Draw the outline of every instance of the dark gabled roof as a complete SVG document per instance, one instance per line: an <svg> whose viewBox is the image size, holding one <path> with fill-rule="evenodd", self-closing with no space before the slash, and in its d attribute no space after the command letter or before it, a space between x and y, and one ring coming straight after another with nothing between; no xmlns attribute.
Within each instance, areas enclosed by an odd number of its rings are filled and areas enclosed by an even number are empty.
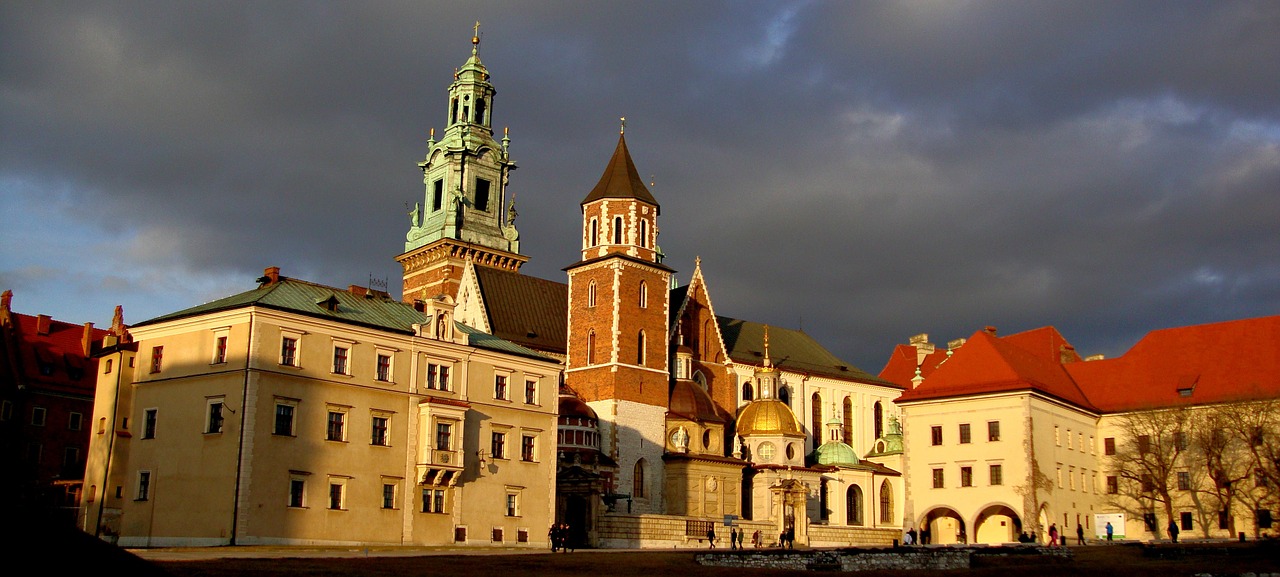
<svg viewBox="0 0 1280 577"><path fill-rule="evenodd" d="M494 268L476 266L474 268L486 309L491 330L495 336L532 348L564 354L567 342L567 319L568 285L561 283Z"/></svg>
<svg viewBox="0 0 1280 577"><path fill-rule="evenodd" d="M786 371L819 375L898 388L902 386L876 377L840 359L826 349L810 336L802 331L783 328L769 325L770 357L774 366ZM765 325L717 315L717 320L730 358L735 362L759 366L763 360L763 338Z"/></svg>
<svg viewBox="0 0 1280 577"><path fill-rule="evenodd" d="M620 135L617 147L600 180L581 204L585 205L591 202L606 198L627 198L636 199L658 207L658 203L651 194L640 177L627 148L624 137Z"/></svg>
<svg viewBox="0 0 1280 577"><path fill-rule="evenodd" d="M211 313L250 307L268 308L347 324L356 325L402 334L414 334L413 324L425 322L425 315L408 304L382 296L358 295L349 291L281 276L279 281L265 284L255 289L134 324L134 328ZM456 329L468 335L471 346L547 361L555 361L521 345L490 335L455 322Z"/></svg>
<svg viewBox="0 0 1280 577"><path fill-rule="evenodd" d="M37 329L41 324L40 317L9 312L9 326L0 326L0 372L0 382L14 378L14 385L38 388L44 391L80 396L87 395L91 397L96 386L97 360L85 356L84 342L86 327L44 317L45 335ZM99 348L107 331L100 329L88 329L91 348Z"/></svg>

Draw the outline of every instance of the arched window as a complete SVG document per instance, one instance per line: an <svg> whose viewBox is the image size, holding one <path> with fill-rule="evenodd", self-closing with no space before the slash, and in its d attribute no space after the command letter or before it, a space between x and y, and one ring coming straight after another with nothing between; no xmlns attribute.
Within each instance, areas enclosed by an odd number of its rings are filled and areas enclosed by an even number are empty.
<svg viewBox="0 0 1280 577"><path fill-rule="evenodd" d="M853 447L853 416L854 412L851 397L845 396L843 403L843 441Z"/></svg>
<svg viewBox="0 0 1280 577"><path fill-rule="evenodd" d="M790 406L791 396L789 387L785 386L781 386L778 391L778 399L786 405Z"/></svg>
<svg viewBox="0 0 1280 577"><path fill-rule="evenodd" d="M820 520L825 522L829 520L831 511L830 506L829 492L831 491L830 484L828 480L824 478L820 480L819 494L820 500L819 504Z"/></svg>
<svg viewBox="0 0 1280 577"><path fill-rule="evenodd" d="M892 489L890 484L887 480L882 482L879 499L880 503L880 523L893 523L893 512Z"/></svg>
<svg viewBox="0 0 1280 577"><path fill-rule="evenodd" d="M751 383L752 382L748 381L743 383L742 388L742 401L752 401L754 398L754 391Z"/></svg>
<svg viewBox="0 0 1280 577"><path fill-rule="evenodd" d="M701 370L698 370L693 373L692 378L696 384L700 386L704 390L710 394L709 386L707 380L705 376Z"/></svg>
<svg viewBox="0 0 1280 577"><path fill-rule="evenodd" d="M613 244L623 244L623 219L620 215L614 218Z"/></svg>
<svg viewBox="0 0 1280 577"><path fill-rule="evenodd" d="M633 472L633 487L632 496L635 498L642 498L646 497L645 476L645 459L640 459L635 464Z"/></svg>
<svg viewBox="0 0 1280 577"><path fill-rule="evenodd" d="M642 280L639 285L639 308L647 308L647 283Z"/></svg>
<svg viewBox="0 0 1280 577"><path fill-rule="evenodd" d="M594 330L590 330L587 339L587 353L586 357L587 365L591 365L595 364L595 345L596 339Z"/></svg>
<svg viewBox="0 0 1280 577"><path fill-rule="evenodd" d="M598 229L598 220L594 216L590 221L588 247L594 247L599 244Z"/></svg>
<svg viewBox="0 0 1280 577"><path fill-rule="evenodd" d="M637 340L637 355L636 364L643 367L645 363L646 347L646 343L645 334L643 330L638 333Z"/></svg>
<svg viewBox="0 0 1280 577"><path fill-rule="evenodd" d="M846 523L849 525L863 525L863 494L861 488L856 484L849 487L846 493Z"/></svg>
<svg viewBox="0 0 1280 577"><path fill-rule="evenodd" d="M703 346L700 352L702 358L707 360L713 349L714 334L713 321L709 319L704 322L702 336Z"/></svg>
<svg viewBox="0 0 1280 577"><path fill-rule="evenodd" d="M822 444L822 420L821 397L816 391L811 397L811 432L813 439L815 449Z"/></svg>
<svg viewBox="0 0 1280 577"><path fill-rule="evenodd" d="M589 284L588 291L588 307L595 307L596 305L597 287L596 283L593 279Z"/></svg>
<svg viewBox="0 0 1280 577"><path fill-rule="evenodd" d="M874 434L877 439L883 437L883 411L881 402L877 401L874 405L873 412Z"/></svg>
<svg viewBox="0 0 1280 577"><path fill-rule="evenodd" d="M639 243L641 247L647 247L648 226L646 220L640 219L640 238Z"/></svg>

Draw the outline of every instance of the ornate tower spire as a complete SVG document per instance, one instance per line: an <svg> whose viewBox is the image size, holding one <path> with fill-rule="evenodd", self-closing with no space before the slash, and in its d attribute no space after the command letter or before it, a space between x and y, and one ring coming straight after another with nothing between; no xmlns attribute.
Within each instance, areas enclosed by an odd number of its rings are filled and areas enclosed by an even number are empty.
<svg viewBox="0 0 1280 577"><path fill-rule="evenodd" d="M454 78L448 89L448 109L443 137L437 142L432 127L426 156L418 165L422 172L426 189L424 200L410 212L411 225L406 237L405 252L396 259L404 268L404 301L428 300L440 294L455 296L465 262L469 260L479 265L515 271L529 259L519 253L519 236L507 187L510 173L516 166L509 156L510 136L504 132L501 142L495 140L491 114L496 91L490 81L490 75L478 55L480 38L478 21L473 31L471 56L454 73Z"/></svg>

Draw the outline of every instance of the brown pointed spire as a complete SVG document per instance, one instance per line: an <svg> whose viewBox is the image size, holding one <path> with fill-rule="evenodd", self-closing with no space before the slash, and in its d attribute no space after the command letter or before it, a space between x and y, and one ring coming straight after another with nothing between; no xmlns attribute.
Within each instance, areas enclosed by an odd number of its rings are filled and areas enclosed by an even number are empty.
<svg viewBox="0 0 1280 577"><path fill-rule="evenodd" d="M600 180L588 196L582 201L584 205L597 200L608 198L627 198L636 199L658 207L658 204L649 191L640 177L627 148L624 135L620 135L617 147Z"/></svg>

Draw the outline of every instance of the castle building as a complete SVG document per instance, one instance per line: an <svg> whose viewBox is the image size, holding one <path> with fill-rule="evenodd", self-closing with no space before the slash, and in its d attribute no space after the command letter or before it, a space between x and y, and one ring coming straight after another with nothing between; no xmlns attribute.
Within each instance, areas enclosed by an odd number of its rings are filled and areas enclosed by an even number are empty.
<svg viewBox="0 0 1280 577"><path fill-rule="evenodd" d="M12 310L13 291L5 290L0 297L0 458L9 468L3 478L9 493L20 507L34 509L43 514L53 514L70 525L81 490L90 435L93 394L98 365L92 355L101 345L105 332L89 323L78 325L56 320L47 315L25 315Z"/></svg>

